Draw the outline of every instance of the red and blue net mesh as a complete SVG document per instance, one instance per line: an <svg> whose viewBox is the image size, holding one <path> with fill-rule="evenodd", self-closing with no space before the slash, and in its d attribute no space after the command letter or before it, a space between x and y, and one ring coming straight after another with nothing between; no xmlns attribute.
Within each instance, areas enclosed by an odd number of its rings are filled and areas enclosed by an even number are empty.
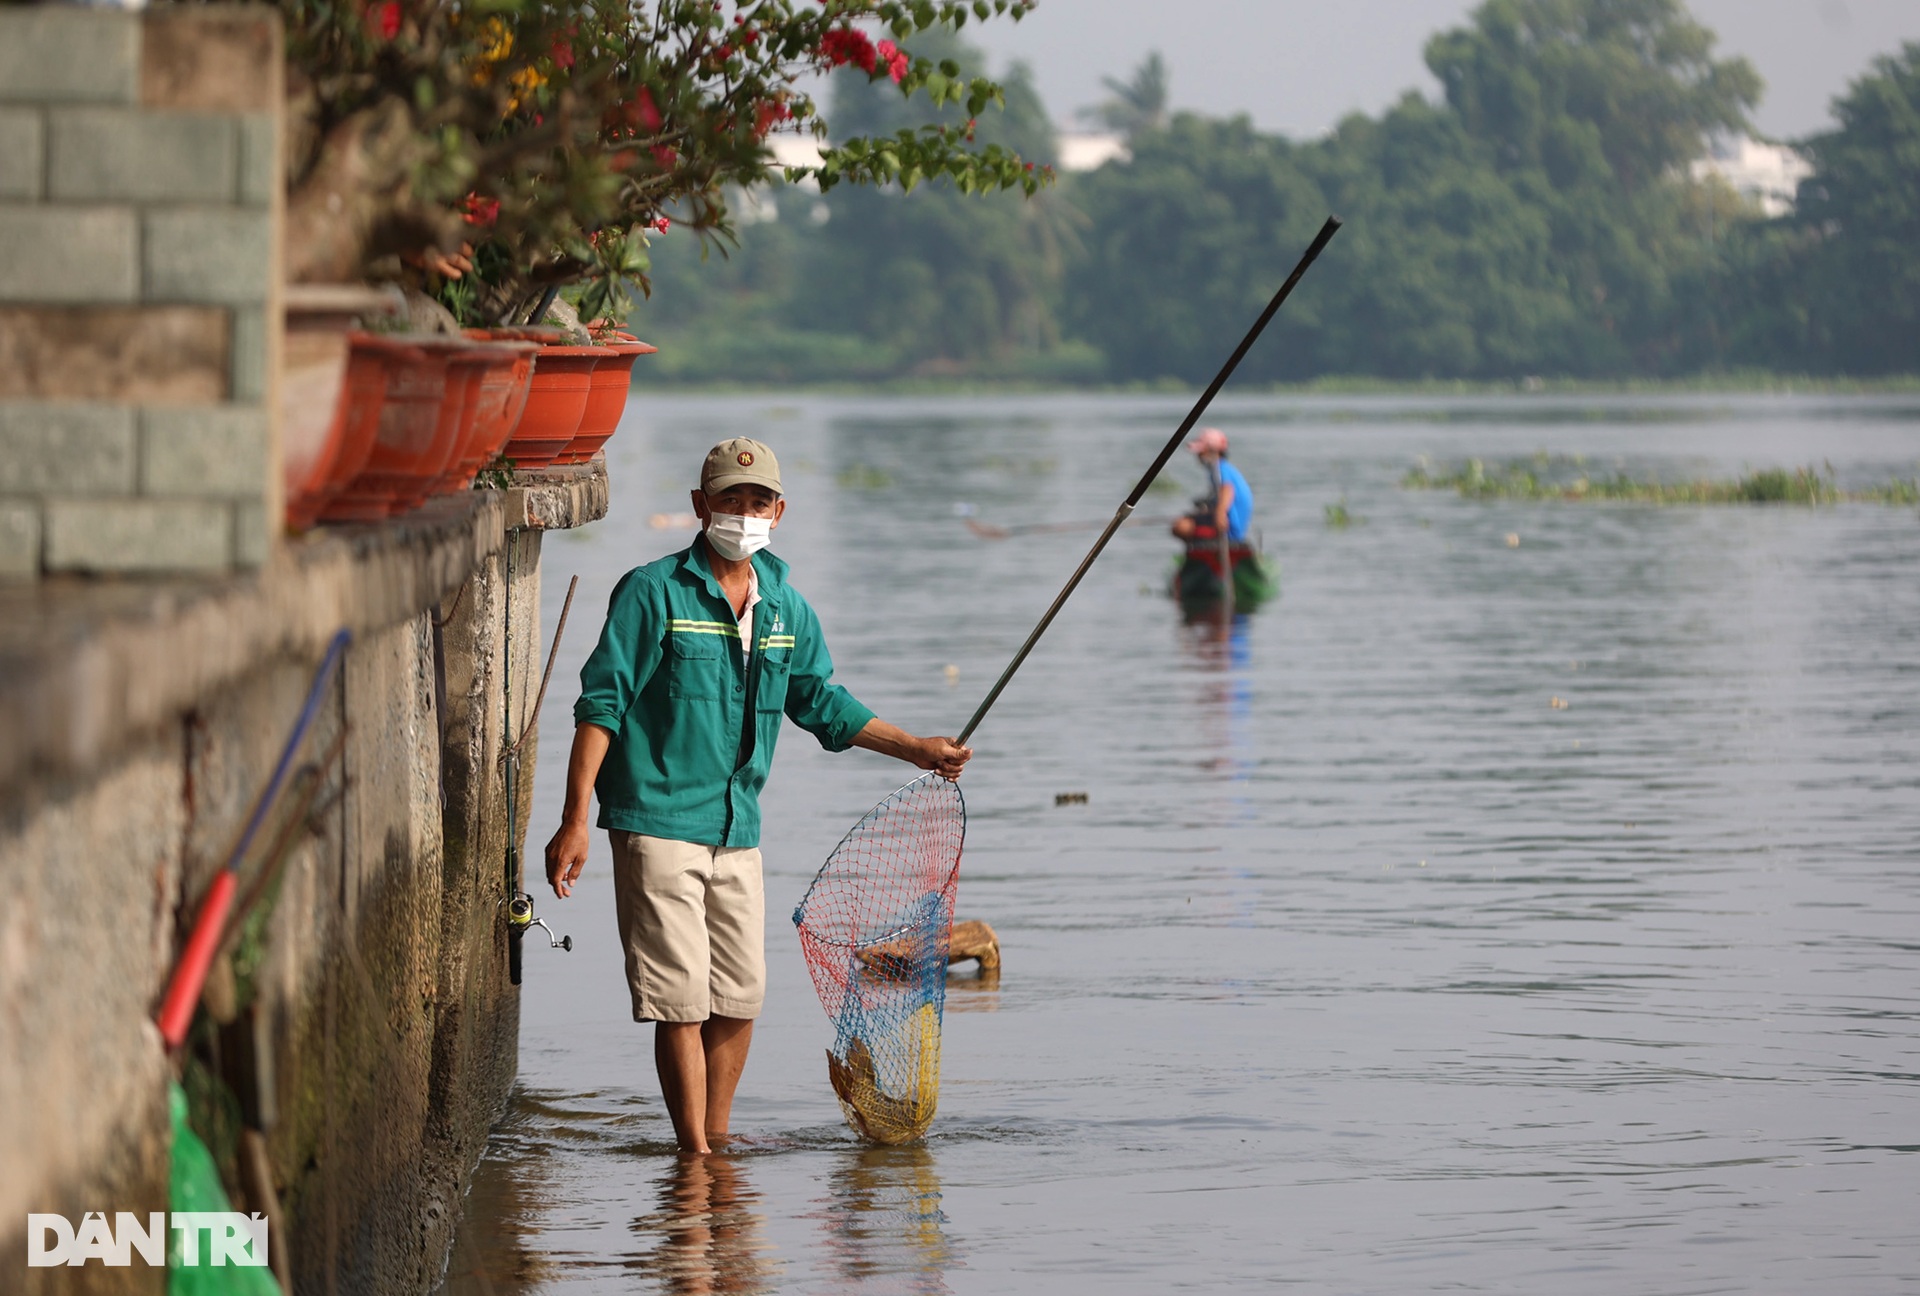
<svg viewBox="0 0 1920 1296"><path fill-rule="evenodd" d="M965 825L965 805L957 784L930 772L893 792L853 827L821 868L793 915L812 980L836 1033L828 1054L829 1077L849 1126L868 1139L885 1144L909 1143L925 1134L937 1107L946 974Z"/></svg>

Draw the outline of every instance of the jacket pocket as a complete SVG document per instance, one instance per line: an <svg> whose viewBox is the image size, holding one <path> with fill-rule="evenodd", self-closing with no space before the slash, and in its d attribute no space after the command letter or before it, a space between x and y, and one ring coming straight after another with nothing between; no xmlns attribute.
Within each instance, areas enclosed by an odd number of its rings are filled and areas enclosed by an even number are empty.
<svg viewBox="0 0 1920 1296"><path fill-rule="evenodd" d="M689 699L719 699L734 690L736 679L726 656L728 651L738 652L737 640L715 634L675 633L670 637L668 693L670 697Z"/></svg>
<svg viewBox="0 0 1920 1296"><path fill-rule="evenodd" d="M755 707L758 712L779 712L784 710L790 676L792 648L765 648L759 655L759 673L755 688Z"/></svg>

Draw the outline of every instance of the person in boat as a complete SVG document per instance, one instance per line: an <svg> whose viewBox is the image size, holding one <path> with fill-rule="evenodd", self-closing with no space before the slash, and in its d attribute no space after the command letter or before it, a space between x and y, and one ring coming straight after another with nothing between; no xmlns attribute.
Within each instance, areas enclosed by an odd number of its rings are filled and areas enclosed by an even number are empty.
<svg viewBox="0 0 1920 1296"><path fill-rule="evenodd" d="M1185 541L1216 539L1222 528L1227 529L1230 542L1237 546L1247 543L1252 529L1254 497L1246 478L1228 459L1229 442L1226 433L1216 428L1203 428L1185 446L1201 460L1217 489L1211 497L1197 501L1193 512L1174 521L1171 528L1173 535Z"/></svg>
<svg viewBox="0 0 1920 1296"><path fill-rule="evenodd" d="M703 529L687 549L632 570L616 585L599 642L584 666L560 827L546 847L547 876L557 897L567 898L588 856L590 801L600 799L599 825L612 836L615 903L635 1021L653 1021L656 1070L679 1145L684 1153L705 1154L728 1137L731 1105L765 994L764 909L758 795L766 780L783 713L833 752L857 745L957 779L972 752L946 737L916 737L878 718L832 679L832 664L815 611L786 580L788 566L765 549L786 508L775 454L759 441L739 437L712 447L690 498Z"/></svg>

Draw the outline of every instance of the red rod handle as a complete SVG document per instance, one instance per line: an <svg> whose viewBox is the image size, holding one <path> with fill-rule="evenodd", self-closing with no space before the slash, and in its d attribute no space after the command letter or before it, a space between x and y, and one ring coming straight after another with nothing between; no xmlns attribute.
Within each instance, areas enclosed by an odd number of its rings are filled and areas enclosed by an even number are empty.
<svg viewBox="0 0 1920 1296"><path fill-rule="evenodd" d="M222 869L211 885L162 1003L158 1018L159 1028L168 1049L177 1048L183 1043L213 958L218 948L227 916L235 894L236 878L232 870Z"/></svg>

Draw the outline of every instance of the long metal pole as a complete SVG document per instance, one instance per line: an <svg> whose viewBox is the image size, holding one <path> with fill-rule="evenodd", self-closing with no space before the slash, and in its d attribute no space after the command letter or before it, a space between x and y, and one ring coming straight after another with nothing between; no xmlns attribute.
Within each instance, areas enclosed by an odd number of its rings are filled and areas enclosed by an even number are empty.
<svg viewBox="0 0 1920 1296"><path fill-rule="evenodd" d="M1219 501L1225 490L1224 473L1220 462L1217 458L1210 467L1215 493L1215 518L1217 533L1217 551L1221 569L1222 588L1220 614L1223 623L1230 626L1235 608L1235 593L1231 549L1230 524L1220 520Z"/></svg>
<svg viewBox="0 0 1920 1296"><path fill-rule="evenodd" d="M1289 276L1189 413L1106 525L1083 560L982 702L956 740L961 746L966 743L1114 535L1131 514L1152 483L1183 442L1318 256L1343 224L1337 218L1329 217Z"/></svg>

